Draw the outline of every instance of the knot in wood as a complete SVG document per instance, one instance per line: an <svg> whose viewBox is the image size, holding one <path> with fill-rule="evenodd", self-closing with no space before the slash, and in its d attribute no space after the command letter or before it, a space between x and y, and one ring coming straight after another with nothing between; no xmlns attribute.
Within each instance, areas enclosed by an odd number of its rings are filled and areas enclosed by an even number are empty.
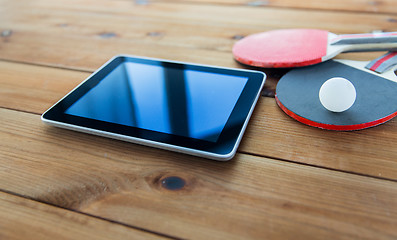
<svg viewBox="0 0 397 240"><path fill-rule="evenodd" d="M240 40L244 38L244 35L237 35L239 34L232 36L232 39L235 40Z"/></svg>
<svg viewBox="0 0 397 240"><path fill-rule="evenodd" d="M10 37L12 34L13 33L12 30L5 30L1 32L0 36L3 37Z"/></svg>
<svg viewBox="0 0 397 240"><path fill-rule="evenodd" d="M100 37L105 39L117 37L117 34L112 32L103 32L98 34L99 36Z"/></svg>
<svg viewBox="0 0 397 240"><path fill-rule="evenodd" d="M186 184L186 181L182 178L175 176L170 176L161 180L161 186L169 190L180 190L184 188Z"/></svg>
<svg viewBox="0 0 397 240"><path fill-rule="evenodd" d="M165 34L161 32L152 31L154 32L149 32L148 31L147 36L152 37L161 37Z"/></svg>

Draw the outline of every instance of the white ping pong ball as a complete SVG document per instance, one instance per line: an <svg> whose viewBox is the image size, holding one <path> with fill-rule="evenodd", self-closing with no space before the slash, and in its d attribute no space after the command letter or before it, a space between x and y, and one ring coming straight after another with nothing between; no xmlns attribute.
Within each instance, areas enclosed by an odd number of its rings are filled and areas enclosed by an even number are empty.
<svg viewBox="0 0 397 240"><path fill-rule="evenodd" d="M320 89L319 94L319 98L322 105L328 110L334 112L341 112L345 111L351 107L354 103L356 99L356 90L354 86L351 82L344 78L340 77L334 77L324 82Z"/></svg>

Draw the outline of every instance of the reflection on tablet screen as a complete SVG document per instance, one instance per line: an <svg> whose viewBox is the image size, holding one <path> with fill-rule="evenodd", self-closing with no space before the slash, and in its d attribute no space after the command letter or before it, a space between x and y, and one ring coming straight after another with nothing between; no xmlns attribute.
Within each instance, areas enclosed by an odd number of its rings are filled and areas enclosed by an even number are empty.
<svg viewBox="0 0 397 240"><path fill-rule="evenodd" d="M67 109L64 113L72 115L135 127L154 131L216 142L226 123L249 77L234 76L186 69L173 68L130 62L124 62L118 66L94 87Z"/></svg>

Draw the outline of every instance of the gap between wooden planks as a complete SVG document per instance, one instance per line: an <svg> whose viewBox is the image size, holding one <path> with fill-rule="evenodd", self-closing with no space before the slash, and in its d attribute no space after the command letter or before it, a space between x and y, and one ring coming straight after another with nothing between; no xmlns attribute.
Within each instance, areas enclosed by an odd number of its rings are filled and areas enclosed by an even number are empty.
<svg viewBox="0 0 397 240"><path fill-rule="evenodd" d="M0 119L2 126L0 136L3 141L0 146L0 189L65 208L74 210L152 231L183 238L214 239L275 237L286 238L329 238L333 236L344 238L378 238L391 239L396 237L397 211L397 182L371 178L241 154L229 162L216 162L179 154L51 127L42 124L38 115L0 108ZM162 185L162 181L171 175L185 180L185 185L180 191L169 191Z"/></svg>
<svg viewBox="0 0 397 240"><path fill-rule="evenodd" d="M128 239L133 237L133 239L170 239L153 234L137 230L104 220L48 205L0 191L0 239L29 239L33 240L38 239L42 240L65 239Z"/></svg>
<svg viewBox="0 0 397 240"><path fill-rule="evenodd" d="M397 139L397 125L395 119L375 128L354 132L337 132L322 130L307 126L295 121L283 113L277 106L274 99L261 97L258 103L243 139L239 151L251 154L264 156L349 172L394 180L397 180L397 149L393 146ZM82 81L89 76L89 73L69 70L0 61L0 107L41 114L70 91Z"/></svg>

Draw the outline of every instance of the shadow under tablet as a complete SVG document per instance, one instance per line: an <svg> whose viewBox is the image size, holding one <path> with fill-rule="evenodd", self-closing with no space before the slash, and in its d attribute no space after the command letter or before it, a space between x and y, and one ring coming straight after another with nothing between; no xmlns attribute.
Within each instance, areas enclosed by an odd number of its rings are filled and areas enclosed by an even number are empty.
<svg viewBox="0 0 397 240"><path fill-rule="evenodd" d="M292 70L282 77L279 82L276 89L276 100L281 109L290 116L299 121L308 125L331 130L358 130L378 125L387 121L397 115L397 83L379 76L364 71L333 60L316 65ZM355 86L357 94L356 100L352 107L343 112L337 113L329 111L323 107L319 99L319 90L324 82L333 77L342 77L348 79Z"/></svg>

